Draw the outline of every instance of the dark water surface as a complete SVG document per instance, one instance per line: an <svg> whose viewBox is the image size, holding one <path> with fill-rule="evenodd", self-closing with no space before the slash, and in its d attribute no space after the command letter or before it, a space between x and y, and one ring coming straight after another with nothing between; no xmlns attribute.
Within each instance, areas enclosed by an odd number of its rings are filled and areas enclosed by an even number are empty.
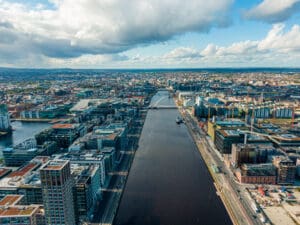
<svg viewBox="0 0 300 225"><path fill-rule="evenodd" d="M18 144L25 140L29 138L33 138L35 134L46 128L51 126L52 125L48 123L30 122L22 122L16 121L11 123L14 130L12 134L6 136L0 137L0 152L5 148L14 145Z"/></svg>
<svg viewBox="0 0 300 225"><path fill-rule="evenodd" d="M230 219L220 199L216 194L216 191L211 177L185 125L178 125L174 122L179 114L178 109L153 109L148 112L139 144L139 148L135 157L114 224L117 225L192 225L196 224L207 225L215 225L232 224ZM173 99L168 97L168 92L160 92L152 98L152 102L158 102L158 105L174 105Z"/></svg>

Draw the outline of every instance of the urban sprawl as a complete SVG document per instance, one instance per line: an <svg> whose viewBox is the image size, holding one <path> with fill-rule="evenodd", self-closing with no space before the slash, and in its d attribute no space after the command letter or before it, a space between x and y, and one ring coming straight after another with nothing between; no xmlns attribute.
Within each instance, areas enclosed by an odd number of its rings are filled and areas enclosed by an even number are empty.
<svg viewBox="0 0 300 225"><path fill-rule="evenodd" d="M17 70L0 72L0 133L1 139L11 136L15 130L13 121L47 123L49 127L20 143L2 149L0 176L0 224L86 224L97 222L112 224L124 189L131 164L138 146L139 139L148 110L160 110L160 106L151 103L152 96L159 91L169 92L170 98L174 98L182 118L178 118L178 124L184 123L188 128L214 180L217 192L220 196L234 224L300 224L300 129L299 125L300 113L300 74L296 72L222 71L130 71L64 70L52 72L46 71Z"/></svg>

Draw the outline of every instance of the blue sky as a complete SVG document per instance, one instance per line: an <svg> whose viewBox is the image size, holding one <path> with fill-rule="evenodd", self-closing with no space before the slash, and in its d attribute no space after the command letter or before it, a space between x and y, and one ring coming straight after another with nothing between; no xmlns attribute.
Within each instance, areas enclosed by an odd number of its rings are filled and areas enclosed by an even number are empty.
<svg viewBox="0 0 300 225"><path fill-rule="evenodd" d="M199 67L259 67L263 66L300 67L298 63L300 58L300 0L253 0L249 1L219 0L190 0L188 4L181 0L63 0L0 0L0 66L15 67L33 67L114 68L167 68L174 67L178 68Z"/></svg>

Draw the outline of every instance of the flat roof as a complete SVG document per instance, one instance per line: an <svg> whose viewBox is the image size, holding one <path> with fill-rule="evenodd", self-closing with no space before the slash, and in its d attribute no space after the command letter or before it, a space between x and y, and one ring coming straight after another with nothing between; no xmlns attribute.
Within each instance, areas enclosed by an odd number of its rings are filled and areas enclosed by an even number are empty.
<svg viewBox="0 0 300 225"><path fill-rule="evenodd" d="M12 206L10 207L0 208L0 218L3 217L27 217L32 216L33 213L37 210L38 210L39 206Z"/></svg>
<svg viewBox="0 0 300 225"><path fill-rule="evenodd" d="M61 170L68 162L67 160L51 160L40 170Z"/></svg>
<svg viewBox="0 0 300 225"><path fill-rule="evenodd" d="M219 130L219 131L222 135L227 137L228 136L240 136L241 134L239 131L235 130Z"/></svg>
<svg viewBox="0 0 300 225"><path fill-rule="evenodd" d="M31 162L33 163L30 163L19 169L18 170L11 173L10 173L8 177L10 178L20 176L22 177L23 176L34 169L40 165L37 163Z"/></svg>
<svg viewBox="0 0 300 225"><path fill-rule="evenodd" d="M74 124L55 124L51 127L54 129L70 129L74 128Z"/></svg>
<svg viewBox="0 0 300 225"><path fill-rule="evenodd" d="M6 195L5 197L0 200L0 206L13 205L14 205L18 202L23 198L23 195Z"/></svg>
<svg viewBox="0 0 300 225"><path fill-rule="evenodd" d="M69 110L72 112L77 111L79 112L84 111L90 108L90 103L95 104L97 105L102 103L107 102L107 100L101 99L83 99L81 100Z"/></svg>
<svg viewBox="0 0 300 225"><path fill-rule="evenodd" d="M227 126L234 125L245 125L245 123L241 121L216 121L217 126L218 125L222 125L226 126L227 124Z"/></svg>
<svg viewBox="0 0 300 225"><path fill-rule="evenodd" d="M0 168L0 177L2 177L6 175L7 174L13 170L6 168Z"/></svg>
<svg viewBox="0 0 300 225"><path fill-rule="evenodd" d="M3 217L28 217L32 216L33 213L38 210L40 206L38 205L16 205L23 197L23 195L6 195L0 202L0 218Z"/></svg>

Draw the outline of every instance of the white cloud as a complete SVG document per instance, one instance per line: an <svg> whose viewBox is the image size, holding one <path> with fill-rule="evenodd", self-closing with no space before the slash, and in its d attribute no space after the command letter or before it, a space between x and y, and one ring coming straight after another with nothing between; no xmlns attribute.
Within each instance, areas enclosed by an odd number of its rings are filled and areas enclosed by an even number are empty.
<svg viewBox="0 0 300 225"><path fill-rule="evenodd" d="M191 59L193 58L197 58L201 57L201 56L200 52L192 48L188 47L180 47L176 48L171 51L163 56L163 58L168 59L174 59L187 58Z"/></svg>
<svg viewBox="0 0 300 225"><path fill-rule="evenodd" d="M284 24L275 24L266 37L259 43L258 48L260 50L267 50L271 51L272 50L285 53L291 53L295 52L300 51L300 26L298 25L294 25L288 32L284 32L284 28L285 28Z"/></svg>
<svg viewBox="0 0 300 225"><path fill-rule="evenodd" d="M33 55L28 59L34 62L38 61L46 67L66 67L89 68L136 68L175 67L225 67L232 66L236 67L259 66L276 66L278 67L299 66L300 54L300 29L299 25L295 25L286 31L284 24L275 24L262 40L249 40L238 42L225 46L221 46L214 44L208 44L204 49L197 49L190 47L178 47L164 54L153 56L142 55L138 54L131 57L127 56L126 52L122 54L93 55L89 54L74 58L48 58L44 56L40 57ZM19 58L17 62L25 64L24 58ZM38 67L39 64L34 66Z"/></svg>
<svg viewBox="0 0 300 225"><path fill-rule="evenodd" d="M263 66L261 67L270 66L284 67L291 66L299 66L300 54L300 29L299 25L294 25L291 29L286 31L284 30L285 26L282 24L275 24L265 37L260 40L249 40L233 43L227 46L220 46L213 44L209 44L202 50L195 49L187 47L178 47L163 55L155 57L140 57L134 60L130 59L124 62L133 65L139 65L148 62L152 62L148 65L160 66L187 67L207 67L211 66L215 67L230 66L234 66L238 67L245 66Z"/></svg>
<svg viewBox="0 0 300 225"><path fill-rule="evenodd" d="M11 56L17 59L31 55L39 55L52 58L75 58L86 54L90 54L94 55L119 53L140 45L146 45L168 40L178 35L188 32L206 32L213 27L225 26L228 22L228 17L227 12L233 0L191 0L187 3L181 0L69 0L51 0L54 8L46 9L45 6L37 5L37 7L28 8L28 6L18 3L13 3L7 0L0 0L0 29L0 62L5 63L7 51L11 52ZM14 47L9 45L7 35L14 43ZM5 24L10 26L1 26L1 24Z"/></svg>
<svg viewBox="0 0 300 225"><path fill-rule="evenodd" d="M260 4L246 12L245 15L246 18L251 19L260 20L273 23L281 22L287 19L297 12L300 12L300 0L263 0Z"/></svg>

